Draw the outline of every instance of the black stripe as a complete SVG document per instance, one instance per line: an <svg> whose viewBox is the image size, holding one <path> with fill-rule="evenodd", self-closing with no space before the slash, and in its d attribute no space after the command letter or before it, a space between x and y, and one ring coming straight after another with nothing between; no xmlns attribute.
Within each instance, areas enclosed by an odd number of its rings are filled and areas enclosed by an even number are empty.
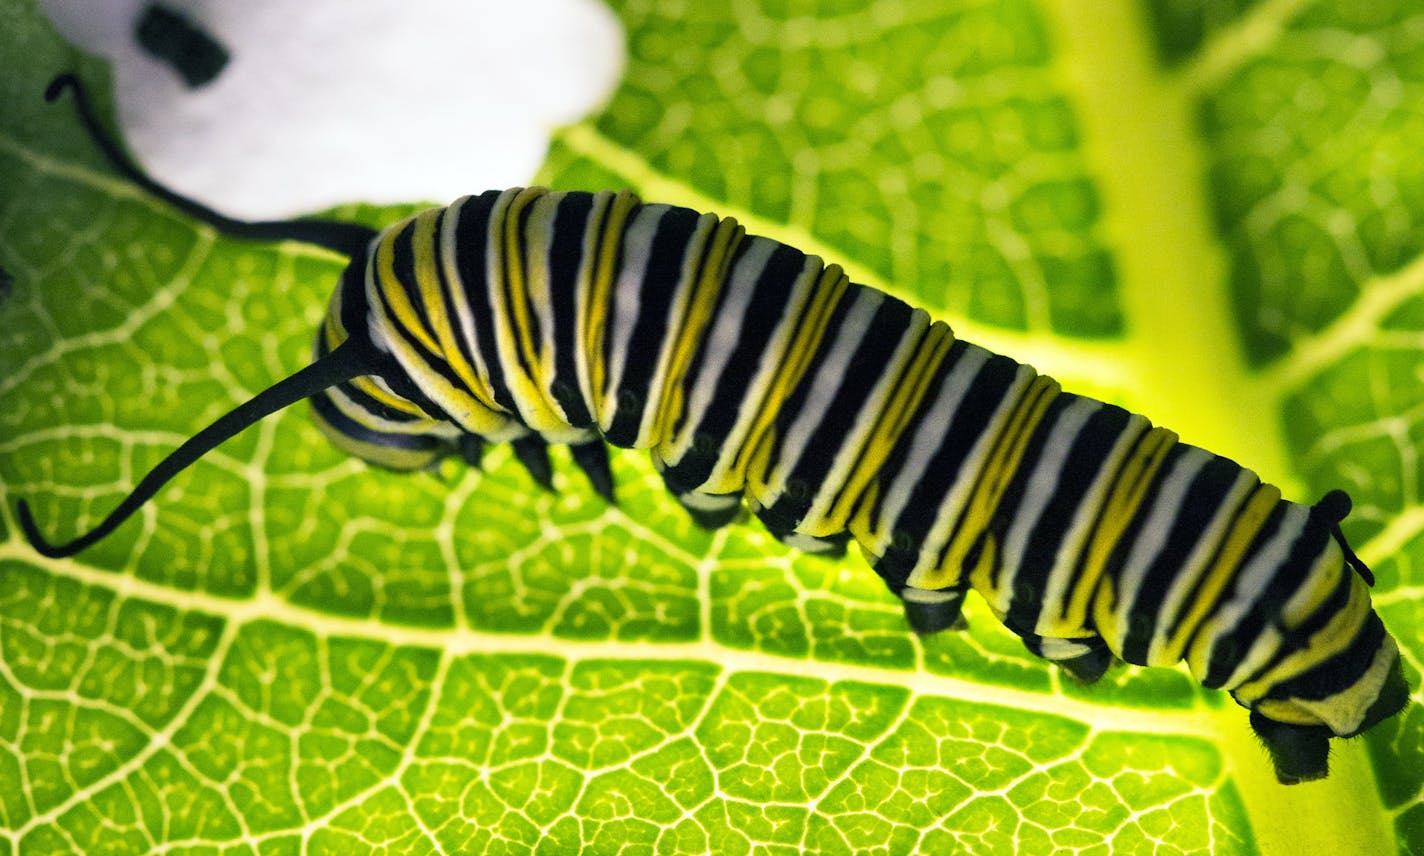
<svg viewBox="0 0 1424 856"><path fill-rule="evenodd" d="M1135 509L1131 520L1118 539L1104 563L1102 574L1103 584L1108 584L1112 602L1112 613L1115 617L1123 610L1132 608L1132 604L1123 603L1121 599L1120 582L1123 568L1145 524L1157 502L1161 489L1175 468L1179 460L1190 447L1177 444L1167 451L1160 465L1152 475L1151 480ZM1153 617L1128 613L1128 638L1145 631L1150 634ZM1134 621L1147 623L1146 628L1136 628L1131 625Z"/></svg>
<svg viewBox="0 0 1424 856"><path fill-rule="evenodd" d="M396 393L424 411L425 415L418 415L395 409L368 394L354 384L354 380L342 382L334 387L341 391L357 406L376 417L395 422L415 422L430 418L446 421L450 421L444 410L432 402L406 379L403 368L393 372L386 372L383 377L399 377L408 388L406 394ZM327 339L323 332L319 332L316 338L316 354L318 358L325 356L331 351L326 345Z"/></svg>
<svg viewBox="0 0 1424 856"><path fill-rule="evenodd" d="M668 468L670 483L696 488L705 482L721 456L737 451L722 449L735 422L742 398L747 394L746 383L755 374L776 329L786 316L794 282L804 268L805 253L783 244L777 244L752 286L753 293L740 327L740 334L721 376L716 379L711 403L703 419L696 427L694 449L674 466ZM694 359L694 366L699 369L706 352L715 345L710 338L710 332L725 309L732 278L738 268L734 265L724 283L712 321ZM737 265L741 263L746 249L753 243L746 240L738 249ZM689 391L704 380L690 371L692 382L685 387Z"/></svg>
<svg viewBox="0 0 1424 856"><path fill-rule="evenodd" d="M1086 497L1086 493L1105 468L1107 459L1130 423L1131 413L1119 407L1092 402L1100 405L1086 419L1074 437L1058 471L1054 475L1053 493L1029 531L1024 547L1022 562L1015 574L1016 586L1009 603L1008 615L1028 627L1036 626L1043 607L1042 598L1069 530ZM996 530L1005 534L1013 527L1033 469L1021 466L1019 474L1008 488L999 508L1006 518L996 525ZM1066 407L1081 399L1076 394L1063 393L1053 403ZM1050 431L1042 430L1037 433L1046 444Z"/></svg>
<svg viewBox="0 0 1424 856"><path fill-rule="evenodd" d="M955 340L940 365L936 368L916 411L906 423L904 431L875 477L879 485L886 489L896 479L904 466L912 446L910 441L925 418L929 409L933 407L945 382L969 346L964 340ZM879 517L887 494L884 490L880 490L871 509L872 517Z"/></svg>
<svg viewBox="0 0 1424 856"><path fill-rule="evenodd" d="M1196 473L1173 517L1169 532L1161 550L1152 558L1129 614L1128 631L1119 654L1127 662L1145 666L1152 637L1160 621L1163 600L1178 575L1183 573L1188 556L1205 535L1241 470L1238 464L1219 456L1213 456Z"/></svg>
<svg viewBox="0 0 1424 856"><path fill-rule="evenodd" d="M478 350L483 355L489 383L496 403L511 413L518 413L518 409L507 387L499 357L495 328L494 312L489 293L490 284L486 275L490 217L494 205L501 195L502 191L488 191L460 205L456 230L456 266L461 279L460 285L470 306ZM466 347L466 358L475 364Z"/></svg>
<svg viewBox="0 0 1424 856"><path fill-rule="evenodd" d="M1177 634L1202 596L1203 590L1210 576L1210 571L1219 562L1222 552L1227 548L1233 528L1248 506L1261 482L1255 478L1230 513L1230 520L1223 532L1223 536L1216 545L1203 565L1205 571L1199 574L1189 587L1179 613L1173 616L1163 616L1161 620L1166 620L1171 623L1164 629L1167 634ZM1236 567L1227 573L1232 575L1242 567L1239 558ZM1195 628L1190 628L1188 638L1195 633ZM1210 609L1203 617L1209 616Z"/></svg>
<svg viewBox="0 0 1424 856"><path fill-rule="evenodd" d="M412 306L423 332L434 339L434 330L415 274L415 256L414 239L415 223L412 219L391 241L392 253L392 268L395 279L395 283L381 283L385 288L400 287ZM422 351L438 355L438 349L434 353L426 346L418 341L415 330L410 330L411 335L406 337ZM400 324L398 320L392 315L392 323Z"/></svg>
<svg viewBox="0 0 1424 856"><path fill-rule="evenodd" d="M1283 631L1281 645L1269 661L1249 674L1244 681L1248 683L1259 679L1286 658L1309 647L1311 636L1325 627L1349 603L1352 585L1351 574L1347 571L1340 574L1330 592L1300 626L1286 632L1280 619L1279 612L1284 606L1283 600L1273 612L1274 624Z"/></svg>
<svg viewBox="0 0 1424 856"><path fill-rule="evenodd" d="M836 346L836 338L830 335L823 338L818 351L776 419L776 440L770 460L770 467L786 457L795 457L787 483L787 490L766 510L764 517L793 530L817 499L825 480L881 378L910 327L914 317L912 308L895 298L885 297L863 331L822 421L813 427L804 448L792 450L785 449L786 432L799 415L821 368Z"/></svg>
<svg viewBox="0 0 1424 856"><path fill-rule="evenodd" d="M1268 621L1273 620L1280 604L1290 597L1292 587L1298 580L1300 567L1309 567L1310 556L1318 553L1329 534L1312 532L1312 527L1306 526L1287 551L1285 561L1272 570L1270 580L1255 600L1253 607L1241 620L1236 631L1227 633L1214 640L1206 674L1202 680L1203 686L1214 689L1222 686L1259 636ZM1267 523L1238 567L1232 586L1221 594L1213 609L1234 595L1239 574L1263 549L1284 522L1286 512L1293 504L1283 500L1278 502Z"/></svg>
<svg viewBox="0 0 1424 856"><path fill-rule="evenodd" d="M898 518L892 524L892 544L874 565L876 571L892 586L902 586L918 560L921 544L933 526L942 505L961 476L961 471L976 442L983 435L997 410L1011 390L1020 365L1008 357L992 354L975 376L920 479L911 489L911 494ZM926 396L914 420L916 429L926 413L932 409L940 391L938 387L934 396ZM915 436L912 429L901 436L900 443L909 445ZM942 372L940 388L948 377L948 370Z"/></svg>
<svg viewBox="0 0 1424 856"><path fill-rule="evenodd" d="M330 426L342 434L356 440L387 448L416 451L434 451L449 445L443 438L428 434L411 434L377 431L352 419L339 409L325 391L310 397L312 407Z"/></svg>
<svg viewBox="0 0 1424 856"><path fill-rule="evenodd" d="M1346 648L1338 654L1297 676L1272 686L1261 700L1284 700L1288 699L1321 700L1341 692L1356 684L1369 669L1387 633L1378 614L1371 613Z"/></svg>
<svg viewBox="0 0 1424 856"><path fill-rule="evenodd" d="M517 242L519 249L516 260L520 266L524 285L524 310L531 323L529 332L531 352L537 355L543 350L543 332L539 323L540 315L530 297L529 286L530 278L529 273L531 265L544 265L546 260L534 257L531 253L534 249L528 243L528 222L546 193L529 201L520 213L517 228ZM537 366L530 366L526 364L526 374L530 377L537 377Z"/></svg>
<svg viewBox="0 0 1424 856"><path fill-rule="evenodd" d="M686 255L701 214L688 208L667 208L657 222L643 278L639 285L639 306L629 340L623 373L617 388L612 391L615 405L614 417L605 435L605 440L615 446L630 447L636 442L639 426L652 394L651 385L667 340L678 333L671 328L669 315L681 276ZM612 335L605 337L605 365L611 365ZM629 241L623 242L623 252L627 253Z"/></svg>
<svg viewBox="0 0 1424 856"><path fill-rule="evenodd" d="M550 390L568 422L577 429L593 425L592 404L583 398L577 372L577 356L581 344L578 327L577 294L578 273L584 260L584 245L595 198L591 193L569 192L559 201L553 224L553 234L548 255L550 297L554 320L554 375Z"/></svg>
<svg viewBox="0 0 1424 856"><path fill-rule="evenodd" d="M1285 646L1293 650L1298 650L1307 646L1309 637L1322 630L1347 606L1351 598L1354 583L1352 572L1346 567L1339 575L1330 592L1304 621L1290 631L1290 635Z"/></svg>

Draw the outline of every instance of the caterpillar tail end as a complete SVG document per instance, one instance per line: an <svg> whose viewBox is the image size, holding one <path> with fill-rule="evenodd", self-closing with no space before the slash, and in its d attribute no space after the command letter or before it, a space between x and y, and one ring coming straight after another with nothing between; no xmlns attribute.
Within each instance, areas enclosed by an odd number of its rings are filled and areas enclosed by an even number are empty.
<svg viewBox="0 0 1424 856"><path fill-rule="evenodd" d="M36 524L28 503L23 499L18 499L16 506L18 523L26 539L37 552L48 558L66 558L74 555L89 545L90 539L82 537L63 544L52 544L42 534Z"/></svg>

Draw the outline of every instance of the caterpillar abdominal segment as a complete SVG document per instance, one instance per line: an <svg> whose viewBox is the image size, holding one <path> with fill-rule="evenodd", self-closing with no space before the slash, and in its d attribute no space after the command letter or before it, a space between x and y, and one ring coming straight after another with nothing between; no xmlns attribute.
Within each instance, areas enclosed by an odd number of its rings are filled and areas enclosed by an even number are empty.
<svg viewBox="0 0 1424 856"><path fill-rule="evenodd" d="M22 500L17 511L26 537L46 556L70 556L108 534L180 470L251 422L309 396L317 425L342 449L384 467L411 471L453 454L477 465L485 442L509 442L537 482L550 483L546 444L566 444L598 493L614 498L605 444L648 451L674 499L703 527L727 526L748 506L778 539L801 550L839 556L853 540L904 606L910 626L925 634L961 626L960 605L971 588L1031 650L1087 682L1098 679L1115 657L1142 666L1186 665L1203 686L1226 690L1243 706L1285 784L1326 776L1329 738L1354 736L1402 710L1409 697L1397 647L1369 603L1371 576L1340 533L1349 498L1334 490L1313 507L1293 503L1239 464L1190 445L1122 408L1073 394L1031 368L954 337L947 325L785 244L747 234L733 219L638 200L631 192L490 191L415 215L381 232L341 223L233 221L152 182L106 137L73 77L61 77L48 94L72 87L85 125L118 171L200 220L238 238L307 240L350 257L316 338L316 361L205 428L168 457L97 527L64 545L46 543Z"/></svg>

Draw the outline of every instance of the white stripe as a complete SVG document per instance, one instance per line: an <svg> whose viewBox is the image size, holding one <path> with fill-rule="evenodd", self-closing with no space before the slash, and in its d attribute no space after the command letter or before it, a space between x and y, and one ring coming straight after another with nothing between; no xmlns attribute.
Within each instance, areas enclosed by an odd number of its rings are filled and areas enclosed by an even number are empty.
<svg viewBox="0 0 1424 856"><path fill-rule="evenodd" d="M1305 648L1289 654L1281 662L1273 663L1269 674L1265 677L1269 685L1293 678L1299 673L1319 664L1314 652L1321 649L1308 643ZM1337 583L1341 572L1347 572L1341 565L1331 562L1326 553L1318 554L1307 573L1298 576L1294 581L1298 585L1305 585L1317 575L1333 565ZM1262 657L1262 662L1242 661L1222 686L1223 689L1230 689L1248 681L1267 661ZM1348 602L1344 610L1356 607L1355 621L1351 629L1342 635L1348 638L1355 637L1371 612L1368 603ZM1340 632L1334 622L1341 617L1338 612L1320 633ZM1279 625L1279 621L1268 621L1266 625L1272 629L1272 635L1281 636L1273 629ZM1288 632L1294 628L1287 628Z"/></svg>
<svg viewBox="0 0 1424 856"><path fill-rule="evenodd" d="M1088 537L1107 500L1110 488L1115 484L1124 459L1150 425L1146 418L1132 413L1116 443L1103 461L1091 486L1081 498L1068 532L1061 542L1054 566L1047 579L1036 633L1050 635L1065 630L1056 626L1062 622L1070 592L1079 584L1078 567ZM1088 628L1075 626L1074 631Z"/></svg>
<svg viewBox="0 0 1424 856"><path fill-rule="evenodd" d="M900 596L905 602L930 605L954 602L962 599L963 594L960 590L952 588L935 590L907 586L900 591Z"/></svg>
<svg viewBox="0 0 1424 856"><path fill-rule="evenodd" d="M782 495L792 467L801 450L807 446L815 429L821 424L849 370L849 364L886 296L875 289L863 288L856 296L829 348L825 349L825 358L819 365L795 418L778 440L778 452L786 452L795 457L790 460L780 457L768 463L768 474L763 487L752 494L763 507L771 507Z"/></svg>
<svg viewBox="0 0 1424 856"><path fill-rule="evenodd" d="M815 501L804 517L802 525L812 525L824 519L838 500L847 482L872 438L872 432L888 404L889 400L907 379L905 374L916 355L930 325L929 314L917 309L912 312L910 325L904 330L900 344L881 375L881 380L873 394L862 403L848 440L843 443L815 496ZM854 502L859 497L850 497Z"/></svg>
<svg viewBox="0 0 1424 856"><path fill-rule="evenodd" d="M1039 644L1039 648L1044 658L1053 661L1059 661L1070 660L1088 653L1092 650L1092 646L1078 640L1048 637L1044 637Z"/></svg>
<svg viewBox="0 0 1424 856"><path fill-rule="evenodd" d="M773 241L752 239L724 283L725 297L715 316L711 329L700 345L699 352L703 357L697 376L688 388L687 402L680 425L673 438L659 448L662 459L671 466L677 464L690 447L693 432L703 420L714 396L718 380L722 375L740 336L747 308L755 292L755 285L777 245Z"/></svg>
<svg viewBox="0 0 1424 856"><path fill-rule="evenodd" d="M741 494L724 494L718 495L706 494L693 491L684 493L678 495L678 499L685 507L695 510L708 512L723 511L742 502Z"/></svg>
<svg viewBox="0 0 1424 856"><path fill-rule="evenodd" d="M452 325L461 339L459 345L469 353L477 377L487 394L493 395L489 380L490 375L478 342L468 295L474 284L464 282L460 275L457 263L460 252L456 239L460 219L464 214L463 209L466 205L475 203L475 197L466 196L452 204L443 220L440 239L442 260L446 279L450 286L451 302L449 309L454 321ZM508 198L516 191L510 190L501 195L493 208L499 209L508 202ZM493 222L494 211L489 222ZM484 237L488 238L488 228Z"/></svg>
<svg viewBox="0 0 1424 856"><path fill-rule="evenodd" d="M337 410L363 428L381 433L424 436L431 435L452 441L457 440L464 432L452 423L441 420L419 419L412 421L396 421L384 418L378 413L368 409L337 387L331 387L324 391ZM384 382L377 377L371 378L384 388Z"/></svg>
<svg viewBox="0 0 1424 856"><path fill-rule="evenodd" d="M1287 508L1280 525L1269 541L1234 578L1234 584L1227 594L1227 598L1213 613L1221 630L1220 636L1237 628L1245 616L1251 612L1280 568L1285 565L1296 542L1303 534L1308 518L1308 510L1292 502Z"/></svg>
<svg viewBox="0 0 1424 856"><path fill-rule="evenodd" d="M1333 695L1318 700L1292 699L1295 705L1313 714L1338 735L1352 734L1359 730L1369 709L1379 697L1384 686L1394 668L1399 655L1396 641L1386 633L1369 666L1361 676L1347 688Z"/></svg>
<svg viewBox="0 0 1424 856"><path fill-rule="evenodd" d="M1144 583L1149 568L1162 552L1185 497L1198 473L1214 456L1198 447L1183 446L1183 452L1163 479L1148 515L1138 529L1126 561L1119 572L1117 583L1115 639L1119 652L1128 635L1129 617Z"/></svg>
<svg viewBox="0 0 1424 856"><path fill-rule="evenodd" d="M1234 577L1233 583L1204 625L1211 629L1212 636L1194 639L1189 649L1189 663L1193 672L1200 680L1205 678L1219 640L1234 633L1251 612L1273 578L1287 560L1308 519L1308 510L1296 504L1289 503L1279 526L1267 542ZM1279 643L1279 636L1268 623L1246 657L1239 660L1239 665L1224 688L1236 686L1264 662L1264 657L1272 654Z"/></svg>
<svg viewBox="0 0 1424 856"><path fill-rule="evenodd" d="M1241 469L1224 500L1219 505L1207 528L1198 537L1186 560L1175 575L1158 612L1148 652L1148 666L1171 666L1181 659L1182 653L1165 650L1170 637L1178 634L1173 628L1185 611L1189 611L1195 604L1187 602L1188 596L1205 571L1218 546L1226 535L1237 516L1240 505L1260 482L1253 472ZM1192 628L1184 628L1183 639L1189 639Z"/></svg>
<svg viewBox="0 0 1424 856"><path fill-rule="evenodd" d="M534 201L523 240L530 244L527 256L532 260L526 273L526 287L536 315L535 321L541 332L542 345L535 370L539 374L536 385L548 408L567 424L568 416L551 390L556 370L555 315L550 279L550 259L555 230L554 226L560 203L568 195L564 193L551 193L540 197Z"/></svg>
<svg viewBox="0 0 1424 856"><path fill-rule="evenodd" d="M591 354L584 336L591 310L594 272L599 258L602 232L611 213L617 194L611 191L601 191L596 193L581 235L582 254L575 281L574 357L579 390L591 419L597 424L598 415L593 390L591 359L602 359Z"/></svg>
<svg viewBox="0 0 1424 856"><path fill-rule="evenodd" d="M695 224L684 249L676 283L668 283L665 287L677 289L669 302L663 337L657 358L657 364L649 382L648 399L645 403L633 448L647 449L659 442L669 428L657 423L668 386L667 378L678 343L685 333L687 311L700 271L708 240L718 225L718 218L711 214L702 214Z"/></svg>
<svg viewBox="0 0 1424 856"><path fill-rule="evenodd" d="M922 543L920 553L910 576L935 570L941 555L964 511L972 491L992 449L994 440L1005 430L1005 424L1037 373L1031 367L1019 364L1016 369L1015 377L1001 399L998 408L979 435L970 454L964 460L951 487L939 505L934 524ZM962 575L965 569L956 569L956 575Z"/></svg>
<svg viewBox="0 0 1424 856"><path fill-rule="evenodd" d="M829 552L835 550L837 545L813 536L793 532L780 538L782 544L805 553L813 554Z"/></svg>
<svg viewBox="0 0 1424 856"><path fill-rule="evenodd" d="M633 332L640 313L642 284L646 276L653 243L660 221L670 209L666 204L644 205L636 214L624 233L620 268L614 281L607 321L610 359L607 366L603 399L604 409L598 416L600 426L605 432L611 427L618 405L616 393L623 381Z"/></svg>
<svg viewBox="0 0 1424 856"><path fill-rule="evenodd" d="M1027 481L1021 502L1014 513L1013 521L1004 539L1000 576L996 591L992 593L999 609L1007 612L1013 596L1013 587L1023 563L1028 541L1049 502L1061 491L1076 491L1080 486L1060 484L1062 471L1074 443L1088 419L1105 405L1100 402L1080 396L1061 412L1045 442L1044 450Z"/></svg>
<svg viewBox="0 0 1424 856"><path fill-rule="evenodd" d="M792 292L784 307L782 317L759 355L755 373L745 382L745 392L739 397L737 417L720 449L718 458L707 480L710 485L724 479L735 464L738 456L747 444L756 440L748 435L762 408L772 383L788 357L788 351L799 328L812 291L824 268L822 258L807 254L801 271L790 287Z"/></svg>
<svg viewBox="0 0 1424 856"><path fill-rule="evenodd" d="M937 452L969 388L992 354L986 349L971 344L966 347L948 375L943 379L935 400L918 425L902 467L885 493L876 530L879 535L870 552L878 557L884 555L893 535L893 527L908 503L914 487L924 476L931 460Z"/></svg>

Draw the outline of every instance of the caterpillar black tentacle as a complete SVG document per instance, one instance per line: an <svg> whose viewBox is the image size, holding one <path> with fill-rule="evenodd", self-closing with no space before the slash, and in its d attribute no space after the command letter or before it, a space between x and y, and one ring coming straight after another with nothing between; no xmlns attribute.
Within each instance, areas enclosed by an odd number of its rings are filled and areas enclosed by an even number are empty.
<svg viewBox="0 0 1424 856"><path fill-rule="evenodd" d="M56 101L66 90L72 91L77 113L90 137L116 171L149 193L194 218L207 223L226 235L258 241L290 240L322 246L350 257L357 256L375 235L377 230L358 224L322 220L244 221L227 217L192 199L177 193L153 180L128 158L116 141L108 135L96 114L81 82L71 73L63 73L53 79L43 95L48 102Z"/></svg>
<svg viewBox="0 0 1424 856"><path fill-rule="evenodd" d="M1293 503L1237 463L1190 445L1122 408L1067 392L1028 366L955 338L948 326L882 292L850 282L840 268L776 241L750 235L730 218L641 201L630 192L556 193L538 187L491 191L415 215L379 233L358 226L235 222L154 183L104 135L73 77L61 77L50 90L74 89L84 123L119 171L201 221L238 238L308 240L351 257L317 336L316 362L208 427L162 464L97 528L58 548L46 545L22 502L19 516L26 535L45 555L71 555L106 535L184 465L265 414L309 394L316 422L340 447L384 467L416 470L450 454L477 464L484 442L509 442L537 483L551 481L545 444L567 444L596 491L611 500L614 491L604 444L647 450L671 494L701 526L724 527L751 509L782 542L812 552L839 556L853 540L904 606L908 624L930 634L962 625L960 606L971 588L1030 649L1084 682L1098 680L1115 658L1142 666L1186 665L1203 686L1226 690L1245 708L1283 783L1326 776L1329 738L1354 736L1400 711L1409 699L1398 650L1369 603L1370 574L1339 530L1350 500L1334 490L1312 507Z"/></svg>

